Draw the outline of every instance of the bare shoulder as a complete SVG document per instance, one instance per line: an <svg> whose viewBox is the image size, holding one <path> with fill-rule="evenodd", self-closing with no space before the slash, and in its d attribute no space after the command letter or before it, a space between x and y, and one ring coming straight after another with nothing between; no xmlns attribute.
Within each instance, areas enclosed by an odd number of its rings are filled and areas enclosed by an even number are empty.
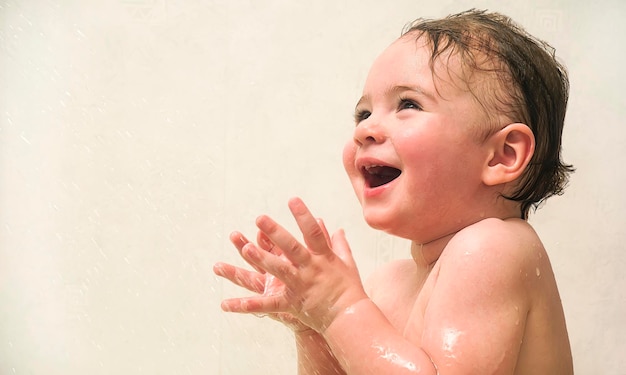
<svg viewBox="0 0 626 375"><path fill-rule="evenodd" d="M436 282L438 291L443 292L441 296L433 295L435 299L441 298L466 301L469 305L481 304L497 306L506 299L522 315L531 308L533 297L533 290L537 289L536 281L537 274L541 275L542 271L548 273L544 268L549 266L543 245L534 230L527 222L517 219L505 220L489 218L462 229L450 240L437 262Z"/></svg>
<svg viewBox="0 0 626 375"><path fill-rule="evenodd" d="M540 239L530 224L520 219L503 220L490 217L463 229L452 238L439 258L439 282L454 288L464 285L463 294L472 297L473 302L479 301L497 303L499 294L502 300L514 301L521 313L530 311L547 292L551 297L556 288L554 276L548 256ZM473 284L476 288L468 287Z"/></svg>
<svg viewBox="0 0 626 375"><path fill-rule="evenodd" d="M446 247L439 260L441 267L450 268L463 267L463 274L475 272L482 278L488 276L495 278L514 278L519 280L531 275L541 274L543 268L550 265L544 246L533 228L525 221L518 219L500 220L502 219L488 218L463 229L452 238Z"/></svg>
<svg viewBox="0 0 626 375"><path fill-rule="evenodd" d="M523 220L486 219L460 230L449 242L438 260L430 281L428 301L424 319L423 344L436 364L454 369L472 369L473 373L549 373L560 374L569 373L566 367L571 360L561 304L553 273L545 249L533 228Z"/></svg>
<svg viewBox="0 0 626 375"><path fill-rule="evenodd" d="M503 220L495 218L489 218L478 222L459 231L452 239L446 248L446 252L452 253L462 248L464 252L471 251L481 251L481 249L491 249L495 248L504 251L509 250L520 256L536 255L539 249L543 250L543 246L539 238L534 230L526 221L519 219L513 219Z"/></svg>

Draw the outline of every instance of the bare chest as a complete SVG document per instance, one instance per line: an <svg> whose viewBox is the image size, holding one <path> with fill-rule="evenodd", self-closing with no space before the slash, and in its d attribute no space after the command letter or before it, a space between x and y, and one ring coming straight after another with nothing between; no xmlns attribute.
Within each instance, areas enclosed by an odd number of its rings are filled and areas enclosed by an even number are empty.
<svg viewBox="0 0 626 375"><path fill-rule="evenodd" d="M421 339L423 331L425 314L432 292L436 275L431 271L430 273L425 271L421 272L413 270L409 273L404 273L405 278L402 283L398 280L392 285L380 285L378 289L379 290L374 301L382 311L393 326L406 338L417 345L421 344Z"/></svg>

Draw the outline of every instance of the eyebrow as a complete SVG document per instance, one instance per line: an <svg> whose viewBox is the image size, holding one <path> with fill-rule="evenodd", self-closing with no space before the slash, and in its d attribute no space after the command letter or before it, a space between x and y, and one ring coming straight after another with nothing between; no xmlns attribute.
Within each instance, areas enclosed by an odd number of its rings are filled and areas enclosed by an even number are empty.
<svg viewBox="0 0 626 375"><path fill-rule="evenodd" d="M393 86L387 88L384 92L385 96L402 92L409 91L413 92L425 97L430 100L435 101L435 96L419 86L414 86L399 85ZM369 101L369 95L363 95L358 101L354 109L356 109L364 102Z"/></svg>

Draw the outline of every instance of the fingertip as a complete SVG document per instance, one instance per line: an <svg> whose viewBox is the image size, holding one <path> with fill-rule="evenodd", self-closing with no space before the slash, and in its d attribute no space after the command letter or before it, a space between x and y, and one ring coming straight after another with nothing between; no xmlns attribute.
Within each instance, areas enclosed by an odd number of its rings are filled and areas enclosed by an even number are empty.
<svg viewBox="0 0 626 375"><path fill-rule="evenodd" d="M223 264L221 263L217 263L213 265L213 272L217 275L221 276L223 273Z"/></svg>
<svg viewBox="0 0 626 375"><path fill-rule="evenodd" d="M291 197L288 202L288 206L293 214L301 214L307 211L308 209L304 203L301 198L297 197Z"/></svg>
<svg viewBox="0 0 626 375"><path fill-rule="evenodd" d="M244 235L238 231L234 231L229 234L229 238L232 243L237 244L244 244L248 242L248 241Z"/></svg>
<svg viewBox="0 0 626 375"><path fill-rule="evenodd" d="M334 232L333 237L338 236L345 238L345 232L343 228L339 228Z"/></svg>
<svg viewBox="0 0 626 375"><path fill-rule="evenodd" d="M294 197L289 198L288 203L289 207L290 206L294 204L297 204L302 202L302 200L301 198L297 196L292 196Z"/></svg>
<svg viewBox="0 0 626 375"><path fill-rule="evenodd" d="M348 242L346 238L345 232L343 228L341 228L334 232L332 237L331 240L333 244L340 245L341 248L345 248L349 250L349 246Z"/></svg>
<svg viewBox="0 0 626 375"><path fill-rule="evenodd" d="M242 249L242 255L246 258L254 261L259 259L259 254L256 247L253 243L248 242Z"/></svg>
<svg viewBox="0 0 626 375"><path fill-rule="evenodd" d="M326 237L328 238L328 231L324 222L323 219L319 218L316 218L316 222L318 225L323 231Z"/></svg>
<svg viewBox="0 0 626 375"><path fill-rule="evenodd" d="M261 215L257 217L255 221L256 226L260 229L264 224L268 222L269 218L269 216L265 215Z"/></svg>

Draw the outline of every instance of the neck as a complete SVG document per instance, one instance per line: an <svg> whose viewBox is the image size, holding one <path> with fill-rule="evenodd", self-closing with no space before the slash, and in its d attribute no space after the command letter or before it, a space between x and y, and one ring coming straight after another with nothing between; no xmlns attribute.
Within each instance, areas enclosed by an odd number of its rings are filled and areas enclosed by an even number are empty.
<svg viewBox="0 0 626 375"><path fill-rule="evenodd" d="M421 268L432 268L442 253L448 243L454 235L464 228L472 225L486 218L497 218L504 220L515 218L520 219L520 203L511 201L499 196L496 199L496 204L480 206L481 210L475 210L474 214L465 218L467 219L460 221L465 224L460 225L455 229L449 227L450 232L437 238L423 242L412 240L411 245L411 255L417 266ZM484 207L491 207L485 211Z"/></svg>
<svg viewBox="0 0 626 375"><path fill-rule="evenodd" d="M450 240L457 232L451 233L426 243L420 243L413 241L411 243L411 255L417 266L421 268L432 268L437 260L438 260L441 254Z"/></svg>

